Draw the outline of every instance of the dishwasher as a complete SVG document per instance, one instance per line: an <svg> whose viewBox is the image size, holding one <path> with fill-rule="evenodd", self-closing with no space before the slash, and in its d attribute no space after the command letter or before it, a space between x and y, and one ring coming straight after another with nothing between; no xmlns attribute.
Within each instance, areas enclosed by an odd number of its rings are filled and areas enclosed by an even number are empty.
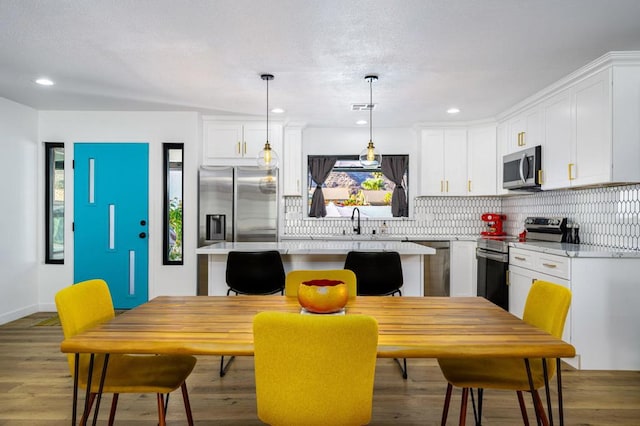
<svg viewBox="0 0 640 426"><path fill-rule="evenodd" d="M450 243L447 239L446 241L411 241L417 244L433 248L437 251L434 255L427 255L423 256L424 260L424 289L423 296L450 296Z"/></svg>

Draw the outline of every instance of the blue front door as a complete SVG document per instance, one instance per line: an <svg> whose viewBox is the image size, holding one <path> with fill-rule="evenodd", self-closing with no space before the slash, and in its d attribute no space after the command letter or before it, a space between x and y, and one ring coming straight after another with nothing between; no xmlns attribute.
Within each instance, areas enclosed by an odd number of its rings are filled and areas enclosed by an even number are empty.
<svg viewBox="0 0 640 426"><path fill-rule="evenodd" d="M110 289L116 309L131 308L148 301L148 144L140 143L75 143L74 148L74 282L97 278L105 279Z"/></svg>

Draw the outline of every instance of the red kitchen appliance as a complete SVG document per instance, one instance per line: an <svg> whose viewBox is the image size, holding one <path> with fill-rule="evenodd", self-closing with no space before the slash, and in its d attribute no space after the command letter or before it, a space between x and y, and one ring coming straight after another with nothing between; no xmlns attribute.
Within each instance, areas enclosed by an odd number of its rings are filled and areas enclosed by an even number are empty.
<svg viewBox="0 0 640 426"><path fill-rule="evenodd" d="M481 235L486 236L503 236L507 234L503 230L503 221L506 220L506 215L495 213L483 213L481 218L486 224L486 230L481 232Z"/></svg>

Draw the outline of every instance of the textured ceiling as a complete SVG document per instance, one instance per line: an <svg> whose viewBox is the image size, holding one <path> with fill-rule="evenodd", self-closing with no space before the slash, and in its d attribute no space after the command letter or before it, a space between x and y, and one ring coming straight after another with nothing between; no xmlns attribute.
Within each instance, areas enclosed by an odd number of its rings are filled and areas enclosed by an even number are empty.
<svg viewBox="0 0 640 426"><path fill-rule="evenodd" d="M305 0L186 0L0 0L0 96L40 109L83 110L196 110L212 114L245 114L263 116L266 112L266 84L258 76L266 71L276 76L270 84L270 106L286 108L284 119L313 126L352 127L358 118L368 119L368 112L350 112L350 104L369 101L369 87L363 76L373 72L381 77L373 86L374 126L407 126L422 122L479 120L492 117L539 90L607 52L615 50L640 50L640 0ZM57 85L45 89L32 83L38 76L49 76ZM452 105L463 111L454 117L444 113Z"/></svg>

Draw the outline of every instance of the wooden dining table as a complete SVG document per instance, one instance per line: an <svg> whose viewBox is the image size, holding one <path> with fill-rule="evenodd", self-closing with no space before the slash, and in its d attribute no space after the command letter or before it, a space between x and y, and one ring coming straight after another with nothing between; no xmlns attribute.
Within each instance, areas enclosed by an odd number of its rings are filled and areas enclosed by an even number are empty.
<svg viewBox="0 0 640 426"><path fill-rule="evenodd" d="M477 297L407 297L359 296L349 300L344 314L361 314L373 316L377 320L379 329L378 357L383 358L552 358L557 358L558 398L561 425L563 421L560 373L560 357L574 357L574 346L526 323L483 298ZM65 353L116 354L171 354L253 356L253 318L260 311L302 312L296 298L281 296L161 296L115 317L111 320L61 342L61 351ZM77 391L77 382L74 386L74 396Z"/></svg>

